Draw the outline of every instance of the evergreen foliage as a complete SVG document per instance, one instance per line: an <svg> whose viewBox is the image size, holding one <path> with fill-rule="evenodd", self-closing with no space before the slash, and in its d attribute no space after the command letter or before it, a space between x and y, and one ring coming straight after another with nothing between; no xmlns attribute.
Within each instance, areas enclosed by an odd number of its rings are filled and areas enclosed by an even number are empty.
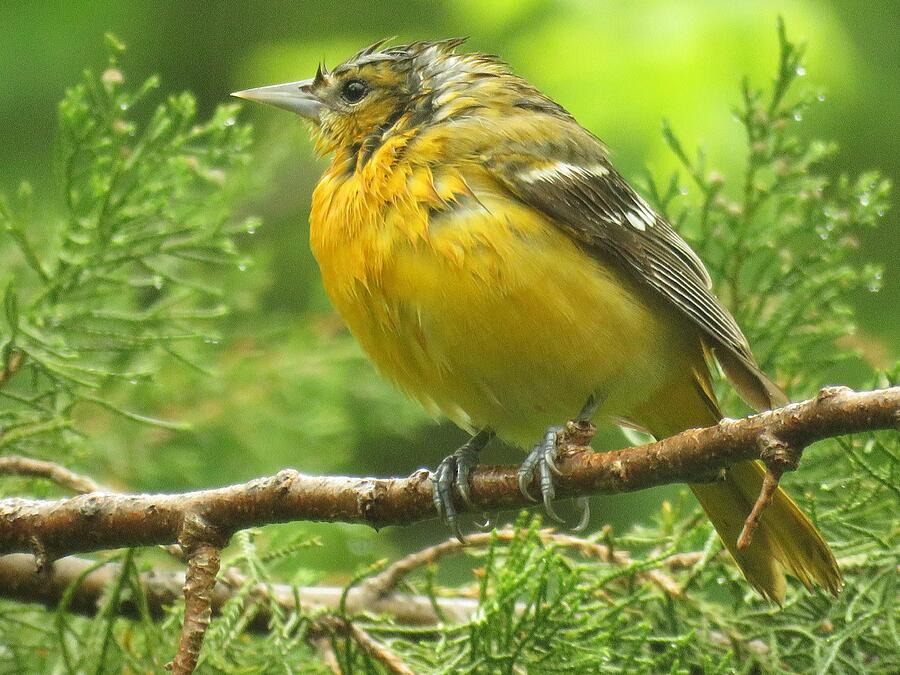
<svg viewBox="0 0 900 675"><path fill-rule="evenodd" d="M377 615L346 616L416 672L710 672L900 672L898 597L900 448L896 434L864 434L815 445L785 482L832 544L847 580L838 599L792 585L783 609L770 605L752 591L687 493L662 505L652 520L616 537L607 529L584 539L629 554L611 562L581 546L543 536L539 517L520 516L514 538L464 552L472 577L454 585L443 583L445 562L425 567L402 581L402 589L431 596L476 597L480 610L467 623L411 628ZM59 178L66 217L48 227L24 183L16 201L0 201L0 281L5 287L0 366L0 451L74 463L91 455L89 418L76 414L80 406L98 406L137 423L178 430L179 420L159 420L124 405L116 383L149 379L166 358L184 369L204 369L193 360L192 344L217 339L215 320L228 310L220 289L204 280L211 265L242 265L233 237L258 225L233 217L241 202L239 170L247 161L250 129L235 121L235 106L222 106L201 123L190 94L174 95L151 109L155 79L130 89L116 61L122 46L110 38L111 61L100 75L87 72L59 106ZM855 233L878 224L887 207L889 184L876 173L832 179L824 167L837 150L829 143L806 140L800 132L803 115L821 97L800 87L803 49L789 42L780 24L780 62L772 86L764 92L744 82L736 115L747 137L745 174L729 178L712 170L704 153L689 154L671 128L663 131L690 182L684 189L678 174L662 186L650 179L645 191L706 261L719 294L746 331L763 366L797 399L811 395L846 360L859 359L846 340L852 321L849 300L854 292L877 290L881 271L852 264ZM152 620L137 572L161 560L144 552L126 551L98 557L123 563L121 578L107 592L93 620L68 614L66 598L54 613L7 601L0 602L0 672L159 672L175 651L183 603L175 603L162 622ZM297 553L319 542L301 536L276 549L254 531L239 533L223 562L248 579L208 632L199 672L330 672L309 636L323 632L322 612L288 612L272 601L269 633L249 635L245 630L260 602L258 590L283 579L310 584L316 575L297 566ZM353 636L334 628L325 639L346 672L383 672L386 666ZM0 495L48 493L42 481L2 479ZM298 424L314 426L332 413L315 406L297 408ZM127 598L138 605L140 620L117 618L117 606ZM312 369L327 382L337 368L355 368L339 359ZM879 387L897 380L897 373L869 373L866 384ZM682 590L674 596L653 579L652 571L663 574ZM736 397L721 388L728 411L743 414ZM357 584L377 572L383 563L361 569Z"/></svg>
<svg viewBox="0 0 900 675"><path fill-rule="evenodd" d="M162 353L191 365L185 345L215 338L210 322L228 311L218 289L203 282L205 266L239 263L233 236L256 226L255 220L234 221L230 173L247 162L251 130L235 122L236 105L222 105L206 122L197 122L194 97L187 93L171 96L151 109L147 100L159 86L153 76L130 90L116 61L122 45L108 36L109 62L101 75L86 71L81 82L69 89L59 106L58 172L65 217L49 226L30 200L31 187L23 182L15 205L0 200L5 321L0 348L5 369L22 371L0 390L3 451L63 461L79 445L83 430L73 419L77 405L99 406L136 422L171 429L183 428L177 421L157 420L119 406L103 393L113 380L135 384L150 379Z"/></svg>

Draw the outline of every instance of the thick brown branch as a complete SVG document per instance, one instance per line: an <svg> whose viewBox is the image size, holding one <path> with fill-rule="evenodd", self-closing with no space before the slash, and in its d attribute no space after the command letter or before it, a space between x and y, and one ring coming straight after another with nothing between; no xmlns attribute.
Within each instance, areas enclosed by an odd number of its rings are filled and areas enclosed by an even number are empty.
<svg viewBox="0 0 900 675"><path fill-rule="evenodd" d="M5 475L43 478L79 494L107 491L107 489L88 476L75 472L60 464L52 462L14 455L0 457L0 474ZM184 556L180 546L176 544L160 545L160 548L179 560L183 560Z"/></svg>
<svg viewBox="0 0 900 675"><path fill-rule="evenodd" d="M123 547L173 543L177 540L187 517L201 517L223 540L239 529L292 520L310 520L366 523L374 526L399 525L435 517L428 471L421 470L406 478L390 479L308 476L289 469L275 475L235 486L176 495L128 495L96 493L53 501L11 498L0 500L0 552L31 552L41 548L50 558L68 553ZM739 420L725 420L711 428L691 430L656 443L602 454L578 447L563 453L557 463L563 475L557 480L557 494L562 497L638 490L663 484L706 481L713 472L737 461L760 458L759 439L765 434L783 441L799 454L810 443L829 437L868 430L897 429L900 418L900 386L888 389L857 393L845 388L825 389L814 399ZM515 466L481 466L472 473L471 494L475 508L482 510L530 506L518 489Z"/></svg>

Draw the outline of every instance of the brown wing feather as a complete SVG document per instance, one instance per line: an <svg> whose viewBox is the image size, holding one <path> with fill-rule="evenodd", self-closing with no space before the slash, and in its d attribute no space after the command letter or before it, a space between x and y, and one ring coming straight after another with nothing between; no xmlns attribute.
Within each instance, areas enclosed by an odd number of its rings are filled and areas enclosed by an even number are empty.
<svg viewBox="0 0 900 675"><path fill-rule="evenodd" d="M524 147L499 147L488 160L487 165L502 183L519 199L543 212L592 254L615 261L675 306L701 330L706 343L741 396L757 410L775 407L786 401L784 394L758 367L745 337L731 315L712 293L709 275L699 258L665 220L651 208L611 165L601 143L573 123L577 141L540 156Z"/></svg>

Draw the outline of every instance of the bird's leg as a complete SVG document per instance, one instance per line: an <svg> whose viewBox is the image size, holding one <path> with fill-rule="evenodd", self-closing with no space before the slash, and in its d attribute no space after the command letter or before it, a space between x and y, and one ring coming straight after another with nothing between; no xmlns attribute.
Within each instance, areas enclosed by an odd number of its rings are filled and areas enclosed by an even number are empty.
<svg viewBox="0 0 900 675"><path fill-rule="evenodd" d="M550 426L546 431L542 441L535 445L518 470L518 482L521 492L530 499L537 502L527 490L536 473L537 474L545 511L550 518L561 524L566 523L552 508L552 502L555 498L554 475L561 475L555 463L558 455L558 445L560 437L566 427L560 426ZM600 401L592 394L586 402L575 421L580 422L589 421L599 407ZM587 526L590 514L587 498L582 498L577 501L583 513L575 529L580 530Z"/></svg>
<svg viewBox="0 0 900 675"><path fill-rule="evenodd" d="M575 420L577 422L590 422L592 418L600 407L602 400L592 393L588 398Z"/></svg>
<svg viewBox="0 0 900 675"><path fill-rule="evenodd" d="M469 476L472 469L478 462L478 454L494 436L494 432L488 429L483 429L473 436L461 447L439 464L432 477L433 487L433 500L438 513L452 529L460 541L465 541L459 528L456 509L453 499L453 490L454 486L465 504L471 507L472 505L469 488Z"/></svg>

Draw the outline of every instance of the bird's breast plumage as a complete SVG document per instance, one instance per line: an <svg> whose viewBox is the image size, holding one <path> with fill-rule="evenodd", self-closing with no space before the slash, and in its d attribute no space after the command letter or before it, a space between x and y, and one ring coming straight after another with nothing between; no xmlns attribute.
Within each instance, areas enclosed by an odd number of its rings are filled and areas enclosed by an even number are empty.
<svg viewBox="0 0 900 675"><path fill-rule="evenodd" d="M573 417L590 394L600 392L612 414L631 405L634 396L656 388L674 365L667 356L679 340L620 273L587 257L575 243L537 211L510 197L482 165L443 163L413 163L404 159L399 147L381 147L365 166L350 171L338 157L314 191L310 240L330 299L380 371L434 413L442 412L465 428L490 427L514 442L529 443L545 426Z"/></svg>

